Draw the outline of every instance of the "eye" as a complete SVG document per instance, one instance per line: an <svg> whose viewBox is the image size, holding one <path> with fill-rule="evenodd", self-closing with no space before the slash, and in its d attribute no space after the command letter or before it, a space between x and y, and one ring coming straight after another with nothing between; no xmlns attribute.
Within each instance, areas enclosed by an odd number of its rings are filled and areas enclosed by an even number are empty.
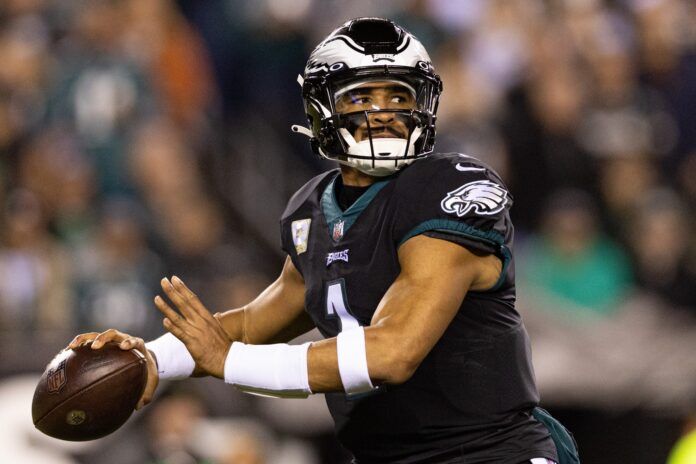
<svg viewBox="0 0 696 464"><path fill-rule="evenodd" d="M370 104L372 100L369 96L361 95L353 95L355 96L351 96L351 103L355 104L362 105Z"/></svg>

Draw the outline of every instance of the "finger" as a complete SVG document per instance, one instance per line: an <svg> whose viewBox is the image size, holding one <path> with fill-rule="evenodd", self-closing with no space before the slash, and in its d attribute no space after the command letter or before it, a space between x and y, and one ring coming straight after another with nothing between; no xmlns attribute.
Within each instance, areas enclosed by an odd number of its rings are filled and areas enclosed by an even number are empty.
<svg viewBox="0 0 696 464"><path fill-rule="evenodd" d="M154 375L148 372L148 380L146 386L140 399L136 405L135 409L138 410L151 402L157 387L159 380L157 373L155 371Z"/></svg>
<svg viewBox="0 0 696 464"><path fill-rule="evenodd" d="M119 347L124 350L139 349L141 352L144 347L144 342L142 338L136 337L128 337L120 342Z"/></svg>
<svg viewBox="0 0 696 464"><path fill-rule="evenodd" d="M139 401L136 406L134 410L138 410L151 402L154 395L155 390L157 386L158 380L153 382L148 382Z"/></svg>
<svg viewBox="0 0 696 464"><path fill-rule="evenodd" d="M151 354L146 348L142 339L141 338L134 348L141 349L147 360L147 367L148 373L146 386L135 408L137 410L150 403L156 390L159 380L156 363Z"/></svg>
<svg viewBox="0 0 696 464"><path fill-rule="evenodd" d="M197 316L196 311L193 310L184 294L175 288L169 279L163 278L161 281L161 286L167 296L174 304L181 313L186 319L193 319Z"/></svg>
<svg viewBox="0 0 696 464"><path fill-rule="evenodd" d="M88 333L80 334L74 337L72 341L68 345L65 349L73 349L78 347L96 338L100 334L97 332L90 332Z"/></svg>
<svg viewBox="0 0 696 464"><path fill-rule="evenodd" d="M176 337L182 342L186 344L189 338L187 333L184 329L179 326L175 325L170 319L165 317L163 320L163 325L165 329L171 333Z"/></svg>
<svg viewBox="0 0 696 464"><path fill-rule="evenodd" d="M206 307L202 303L198 297L193 291L189 289L181 279L176 276L173 276L172 280L175 289L179 291L186 299L189 304L195 311L199 316L203 316L210 315L210 313Z"/></svg>
<svg viewBox="0 0 696 464"><path fill-rule="evenodd" d="M157 295L154 300L156 306L159 311L173 324L178 327L186 327L189 325L186 319L177 312L161 297Z"/></svg>
<svg viewBox="0 0 696 464"><path fill-rule="evenodd" d="M112 341L119 342L129 337L129 336L115 329L109 329L97 335L91 345L91 349L97 349L101 348L104 344Z"/></svg>

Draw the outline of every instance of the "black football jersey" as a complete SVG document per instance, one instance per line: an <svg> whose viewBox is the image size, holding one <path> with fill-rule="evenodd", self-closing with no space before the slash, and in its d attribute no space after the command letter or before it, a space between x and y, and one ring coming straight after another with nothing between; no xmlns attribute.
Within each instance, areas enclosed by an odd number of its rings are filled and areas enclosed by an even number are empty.
<svg viewBox="0 0 696 464"><path fill-rule="evenodd" d="M311 180L292 197L281 219L282 245L305 280L307 311L324 337L335 337L345 328L369 325L379 302L400 271L397 251L402 243L419 234L449 240L475 250L496 255L504 264L496 286L486 291L468 292L449 327L409 380L400 385L384 385L369 394L349 396L343 393L326 394L326 401L334 419L339 440L363 463L414 463L418 462L519 463L538 456L556 460L555 448L545 427L530 416L539 399L535 384L527 333L515 308L514 268L512 254L513 229L508 213L513 200L498 175L479 160L460 154L435 154L415 162L394 175L376 182L344 212L338 207L334 186L340 170L327 171Z"/></svg>

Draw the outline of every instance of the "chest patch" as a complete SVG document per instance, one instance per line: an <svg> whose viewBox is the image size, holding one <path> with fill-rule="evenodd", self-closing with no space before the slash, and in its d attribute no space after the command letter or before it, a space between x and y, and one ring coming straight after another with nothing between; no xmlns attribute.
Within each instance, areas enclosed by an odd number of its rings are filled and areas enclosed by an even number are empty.
<svg viewBox="0 0 696 464"><path fill-rule="evenodd" d="M337 242L338 241L343 237L345 221L341 220L339 220L334 224L333 228L332 235L333 240Z"/></svg>
<svg viewBox="0 0 696 464"><path fill-rule="evenodd" d="M298 255L305 252L307 249L307 245L310 227L311 223L311 219L303 219L291 222L291 230L292 238L296 251Z"/></svg>
<svg viewBox="0 0 696 464"><path fill-rule="evenodd" d="M480 180L465 184L455 190L449 192L441 202L441 207L444 212L457 215L458 217L462 217L472 211L476 214L481 215L492 215L501 211L509 201L508 192L497 184L489 180Z"/></svg>

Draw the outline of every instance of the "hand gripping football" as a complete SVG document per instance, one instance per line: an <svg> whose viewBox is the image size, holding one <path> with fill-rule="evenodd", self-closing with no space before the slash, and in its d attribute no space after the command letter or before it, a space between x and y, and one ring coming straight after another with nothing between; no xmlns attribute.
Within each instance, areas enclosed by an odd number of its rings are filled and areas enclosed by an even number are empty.
<svg viewBox="0 0 696 464"><path fill-rule="evenodd" d="M32 404L32 416L35 427L47 435L64 440L75 441L85 441L102 437L116 430L129 418L144 390L147 379L147 370L145 357L138 350L121 350L116 342L106 343L101 349L92 350L89 344L70 350L61 351L48 365L39 382L35 391Z"/></svg>

